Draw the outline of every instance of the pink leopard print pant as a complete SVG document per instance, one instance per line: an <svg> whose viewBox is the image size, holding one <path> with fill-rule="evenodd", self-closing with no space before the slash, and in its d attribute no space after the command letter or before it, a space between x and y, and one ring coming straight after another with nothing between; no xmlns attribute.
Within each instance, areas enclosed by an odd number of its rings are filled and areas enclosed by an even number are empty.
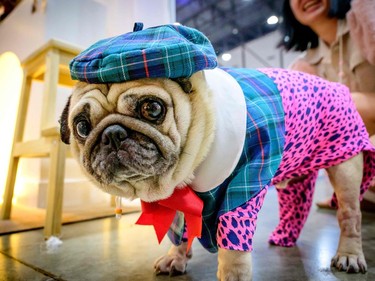
<svg viewBox="0 0 375 281"><path fill-rule="evenodd" d="M305 223L311 207L316 179L318 172L311 174L305 178L298 181L291 181L286 189L277 189L278 194L280 221L278 225L271 235L269 239L270 244L289 247L294 246ZM220 216L217 237L219 247L231 250L252 251L252 238L255 232L256 228L257 215L263 203L268 188L266 187L260 193L245 204L232 211Z"/></svg>
<svg viewBox="0 0 375 281"><path fill-rule="evenodd" d="M264 73L274 80L282 96L285 113L286 138L282 161L272 183L277 183L287 179L292 179L284 189L278 189L279 212L280 222L269 238L270 244L289 247L295 245L308 216L311 206L317 175L319 170L338 164L364 151L364 167L360 200L375 176L375 149L370 143L365 127L351 100L346 87L335 83L331 83L314 76L310 76L281 69L261 69ZM249 201L232 211L220 216L217 237L218 247L226 249L248 251L252 251L252 239L256 226L257 215L262 205L267 191L266 187ZM334 194L332 201L332 206L337 207L337 202Z"/></svg>
<svg viewBox="0 0 375 281"><path fill-rule="evenodd" d="M217 242L219 247L222 248L231 250L252 251L252 239L256 228L257 216L263 204L264 199L267 192L267 186L257 194L257 195L247 202L234 210L224 214L219 217L219 225L217 233Z"/></svg>

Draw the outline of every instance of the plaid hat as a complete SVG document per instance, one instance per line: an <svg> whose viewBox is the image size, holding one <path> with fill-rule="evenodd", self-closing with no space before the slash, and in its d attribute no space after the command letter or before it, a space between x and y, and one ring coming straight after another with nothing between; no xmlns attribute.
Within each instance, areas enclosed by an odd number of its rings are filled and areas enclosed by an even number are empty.
<svg viewBox="0 0 375 281"><path fill-rule="evenodd" d="M143 24L137 22L134 27L134 31L121 35L101 40L94 44L74 58L70 63L70 70L72 79L92 83L114 83L143 78L152 78L161 77L170 78L189 77L196 72L205 69L211 69L217 67L217 58L214 50L210 42L207 37L197 30L189 27L178 25L166 25L154 27L142 30Z"/></svg>

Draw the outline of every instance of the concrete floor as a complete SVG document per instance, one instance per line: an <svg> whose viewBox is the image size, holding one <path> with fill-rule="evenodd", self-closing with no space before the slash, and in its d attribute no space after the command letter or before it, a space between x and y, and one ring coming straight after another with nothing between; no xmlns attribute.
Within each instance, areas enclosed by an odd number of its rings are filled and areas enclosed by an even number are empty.
<svg viewBox="0 0 375 281"><path fill-rule="evenodd" d="M217 255L208 253L195 241L193 247L193 258L189 264L186 275L177 277L161 276L155 276L153 272L153 261L159 256L165 253L169 246L168 239L164 240L161 245L157 245L157 240L152 228L147 226L138 226L134 224L140 213L125 215L119 222L114 218L107 218L67 225L63 225L62 245L53 251L47 249L43 239L42 230L37 230L7 235L0 237L0 280L56 280L99 281L103 280L142 281L161 281L165 280L176 281L207 281L216 280L216 261ZM278 220L277 214L278 210L275 190L271 189L268 193L265 203L259 217L258 226L254 241L253 264L255 281L266 281L273 280L277 281L320 280L328 281L335 280L348 280L352 281L363 280L375 280L375 214L363 213L363 244L368 266L368 274L346 274L330 268L330 259L334 255L338 241L339 231L334 211L326 210L320 210L313 206L310 215L296 247L290 248L284 248L269 246L267 242L268 235L276 225ZM329 191L326 187L326 179L321 177L318 182L316 200L326 197Z"/></svg>

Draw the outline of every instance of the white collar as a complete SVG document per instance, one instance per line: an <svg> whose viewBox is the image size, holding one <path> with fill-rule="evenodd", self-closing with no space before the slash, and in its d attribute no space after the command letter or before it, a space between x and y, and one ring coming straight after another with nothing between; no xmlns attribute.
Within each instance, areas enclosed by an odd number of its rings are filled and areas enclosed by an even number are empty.
<svg viewBox="0 0 375 281"><path fill-rule="evenodd" d="M216 68L216 69L204 71L206 80L212 91L215 114L215 135L213 143L207 156L200 166L194 172L195 177L191 185L192 189L198 192L203 192L211 190L222 183L233 171L237 164L242 152L246 134L246 105L244 95L240 86L234 78L223 70Z"/></svg>

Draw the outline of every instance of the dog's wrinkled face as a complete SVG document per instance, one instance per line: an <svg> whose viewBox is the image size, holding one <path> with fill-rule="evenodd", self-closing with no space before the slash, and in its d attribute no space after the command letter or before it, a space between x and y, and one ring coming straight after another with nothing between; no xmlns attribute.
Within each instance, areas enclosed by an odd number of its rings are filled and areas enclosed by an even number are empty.
<svg viewBox="0 0 375 281"><path fill-rule="evenodd" d="M191 177L197 158L200 154L199 150L187 141L189 135L196 125L192 113L194 109L191 102L194 98L194 93L190 94L186 93L187 89L169 79L142 79L134 81L114 84L94 84L78 83L61 117L61 135L64 142L71 144L73 153L86 173L92 179L106 192L128 198L134 198L139 197L147 202L166 198L171 194L176 186L185 184ZM186 172L180 171L186 168Z"/></svg>

